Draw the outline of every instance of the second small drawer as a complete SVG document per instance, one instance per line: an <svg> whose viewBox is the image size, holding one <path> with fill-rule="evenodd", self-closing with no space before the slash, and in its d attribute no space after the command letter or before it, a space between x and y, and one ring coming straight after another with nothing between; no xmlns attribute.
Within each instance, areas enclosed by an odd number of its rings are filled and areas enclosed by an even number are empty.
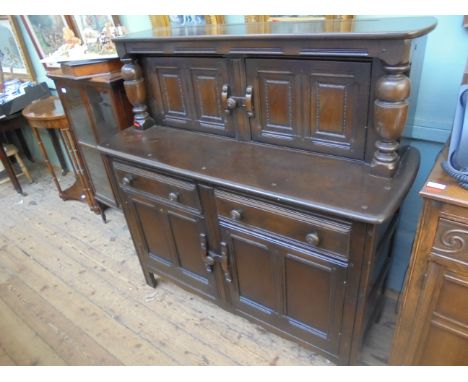
<svg viewBox="0 0 468 382"><path fill-rule="evenodd" d="M178 203L189 207L201 211L199 197L195 183L174 178L147 170L131 166L120 162L114 161L113 165L119 187L128 188L138 192L143 192L147 194L151 194L168 200L174 203Z"/></svg>
<svg viewBox="0 0 468 382"><path fill-rule="evenodd" d="M313 247L337 254L345 257L349 257L349 252L351 229L351 224L318 216L287 209L276 205L217 190L215 193L217 210L220 217L235 221L240 224L244 224L266 230Z"/></svg>

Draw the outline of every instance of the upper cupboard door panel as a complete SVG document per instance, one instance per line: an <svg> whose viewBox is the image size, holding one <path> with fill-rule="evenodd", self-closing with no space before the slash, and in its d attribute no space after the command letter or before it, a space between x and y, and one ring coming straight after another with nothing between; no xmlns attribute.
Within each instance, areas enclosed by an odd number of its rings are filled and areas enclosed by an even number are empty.
<svg viewBox="0 0 468 382"><path fill-rule="evenodd" d="M145 66L147 71L146 76L149 84L150 100L150 107L153 115L157 122L164 125L184 128L229 136L235 136L229 118L226 118L221 102L222 86L228 83L228 73L226 60L215 58L157 57L146 58Z"/></svg>
<svg viewBox="0 0 468 382"><path fill-rule="evenodd" d="M281 60L247 59L247 84L254 87L255 116L252 120L252 139L259 141L360 159L364 159L364 152L368 106L368 92L370 80L370 63L362 62L317 61L313 60Z"/></svg>

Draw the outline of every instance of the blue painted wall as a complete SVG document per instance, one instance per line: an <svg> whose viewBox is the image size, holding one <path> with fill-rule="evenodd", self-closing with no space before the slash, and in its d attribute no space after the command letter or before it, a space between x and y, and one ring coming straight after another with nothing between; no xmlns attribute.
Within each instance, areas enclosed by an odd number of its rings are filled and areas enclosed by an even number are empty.
<svg viewBox="0 0 468 382"><path fill-rule="evenodd" d="M456 101L468 54L468 30L462 26L463 16L437 16L438 25L435 30L428 35L427 40L415 116L413 124L406 126L402 143L415 147L421 152L421 166L414 184L402 206L400 223L397 230L394 251L394 260L389 274L388 287L396 291L401 290L411 253L412 245L422 205L422 201L418 194L431 170L437 155L449 137L454 116Z"/></svg>
<svg viewBox="0 0 468 382"><path fill-rule="evenodd" d="M394 262L390 271L388 287L396 291L400 290L411 253L411 248L422 204L418 194L433 165L434 161L444 142L448 139L452 124L458 90L468 55L468 30L462 27L462 16L437 16L438 27L427 36L427 40L418 96L418 102L413 123L405 128L403 143L416 147L421 152L421 166L416 180L402 206L401 220L397 232L394 250ZM122 23L130 33L152 28L149 17L145 15L125 15L120 17ZM30 40L22 26L23 35L36 72L37 79L41 81L46 80L53 88L53 82L48 79ZM244 15L228 15L225 20L230 23L244 23ZM40 159L39 150L35 147L31 134L26 134L27 142L34 147L32 154ZM361 18L376 16L357 16ZM51 158L56 165L56 158Z"/></svg>

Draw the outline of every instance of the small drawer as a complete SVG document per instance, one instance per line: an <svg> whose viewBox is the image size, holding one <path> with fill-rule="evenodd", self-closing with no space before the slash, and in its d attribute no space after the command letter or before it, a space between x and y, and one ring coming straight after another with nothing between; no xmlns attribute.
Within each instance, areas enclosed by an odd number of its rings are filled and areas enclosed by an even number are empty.
<svg viewBox="0 0 468 382"><path fill-rule="evenodd" d="M251 226L277 234L302 243L313 248L320 249L340 255L345 257L349 257L350 240L351 230L351 224L335 220L327 219L321 216L306 214L267 203L229 193L217 190L215 192L216 204L219 217L226 218L239 224L243 224Z"/></svg>
<svg viewBox="0 0 468 382"><path fill-rule="evenodd" d="M200 211L200 203L195 183L180 180L164 175L135 167L122 163L114 161L113 165L116 178L120 188L153 195L166 199L171 202L184 205Z"/></svg>

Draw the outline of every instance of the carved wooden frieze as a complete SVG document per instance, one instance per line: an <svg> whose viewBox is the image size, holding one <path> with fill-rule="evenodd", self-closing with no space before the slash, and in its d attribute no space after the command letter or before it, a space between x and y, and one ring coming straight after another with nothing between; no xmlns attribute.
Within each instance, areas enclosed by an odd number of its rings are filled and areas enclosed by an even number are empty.
<svg viewBox="0 0 468 382"><path fill-rule="evenodd" d="M468 226L442 218L440 218L433 246L433 250L440 253L468 263Z"/></svg>

